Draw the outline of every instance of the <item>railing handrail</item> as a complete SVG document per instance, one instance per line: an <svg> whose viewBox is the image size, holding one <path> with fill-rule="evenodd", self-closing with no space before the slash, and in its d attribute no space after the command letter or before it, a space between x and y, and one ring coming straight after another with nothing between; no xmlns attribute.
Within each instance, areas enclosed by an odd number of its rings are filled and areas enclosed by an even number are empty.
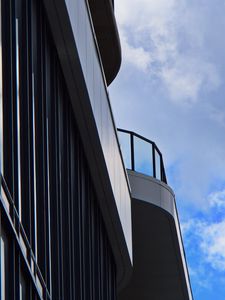
<svg viewBox="0 0 225 300"><path fill-rule="evenodd" d="M155 143L149 139L138 134L132 131L127 130L119 128L117 128L118 132L126 133L126 134L130 135L130 145L131 165L131 170L135 171L135 161L134 140L133 138L135 137L149 144L151 144L152 148L152 153L153 173L153 177L156 178L156 165L155 152L156 150L160 158L160 180L167 184L167 181L164 166L162 154L161 152Z"/></svg>

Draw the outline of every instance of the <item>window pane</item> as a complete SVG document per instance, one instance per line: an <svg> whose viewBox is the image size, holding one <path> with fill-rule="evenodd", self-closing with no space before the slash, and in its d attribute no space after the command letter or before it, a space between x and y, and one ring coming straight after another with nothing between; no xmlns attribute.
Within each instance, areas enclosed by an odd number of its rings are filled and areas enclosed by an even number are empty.
<svg viewBox="0 0 225 300"><path fill-rule="evenodd" d="M121 132L118 132L119 140L122 153L125 166L127 169L131 169L131 153L130 138L130 134L125 133Z"/></svg>
<svg viewBox="0 0 225 300"><path fill-rule="evenodd" d="M20 74L19 55L19 21L17 17L16 19L16 86L17 90L16 91L17 95L16 106L17 129L17 158L18 168L18 172L17 176L18 176L17 180L18 184L18 209L20 220L21 221L21 173L21 150L20 135L21 137L20 130Z"/></svg>
<svg viewBox="0 0 225 300"><path fill-rule="evenodd" d="M161 180L161 163L160 156L157 150L155 150L155 162L156 178L160 180Z"/></svg>
<svg viewBox="0 0 225 300"><path fill-rule="evenodd" d="M152 145L139 138L135 137L134 138L134 156L135 171L140 172L147 175L152 176L153 176L153 172L152 155Z"/></svg>
<svg viewBox="0 0 225 300"><path fill-rule="evenodd" d="M20 300L25 300L28 298L26 297L27 291L27 283L26 283L24 275L22 271L20 271L20 284L19 282L20 290Z"/></svg>
<svg viewBox="0 0 225 300"><path fill-rule="evenodd" d="M9 242L3 227L1 227L0 246L0 298L1 300L5 300L9 299L9 258L8 254L9 250Z"/></svg>
<svg viewBox="0 0 225 300"><path fill-rule="evenodd" d="M5 294L5 243L2 237L1 238L1 247L0 251L1 257L1 298L2 300L6 299Z"/></svg>

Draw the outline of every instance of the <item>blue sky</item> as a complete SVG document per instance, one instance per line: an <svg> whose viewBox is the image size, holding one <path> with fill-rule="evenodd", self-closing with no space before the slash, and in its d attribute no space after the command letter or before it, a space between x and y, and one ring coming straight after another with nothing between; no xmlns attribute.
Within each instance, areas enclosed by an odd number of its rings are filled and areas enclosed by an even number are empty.
<svg viewBox="0 0 225 300"><path fill-rule="evenodd" d="M137 132L156 142L164 157L169 184L175 191L188 262L194 296L195 300L225 300L225 294L225 0L120 0L115 3L116 15L119 27L123 56L122 66L118 78L110 85L110 96L117 126Z"/></svg>

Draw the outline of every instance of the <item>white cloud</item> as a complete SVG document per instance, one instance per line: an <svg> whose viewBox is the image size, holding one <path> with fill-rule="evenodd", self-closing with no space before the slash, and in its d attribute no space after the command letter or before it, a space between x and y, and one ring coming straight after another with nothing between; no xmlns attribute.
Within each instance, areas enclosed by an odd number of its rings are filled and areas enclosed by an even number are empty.
<svg viewBox="0 0 225 300"><path fill-rule="evenodd" d="M169 17L167 12L170 12L172 16L174 9L178 2L182 2L183 1L171 0L140 0L136 1L132 0L133 1L126 0L122 0L115 3L116 7L116 15L118 19L118 23L121 25L130 26L137 28L137 29L148 26L156 22L159 24L163 23Z"/></svg>
<svg viewBox="0 0 225 300"><path fill-rule="evenodd" d="M182 235L184 236L190 232L193 228L194 223L195 223L193 219L191 219L185 222L181 222L180 224Z"/></svg>
<svg viewBox="0 0 225 300"><path fill-rule="evenodd" d="M205 290L206 289L208 290L212 288L212 280L214 276L213 277L213 272L209 271L207 267L202 265L197 265L199 266L195 266L195 268L189 266L189 272L190 276L196 284Z"/></svg>
<svg viewBox="0 0 225 300"><path fill-rule="evenodd" d="M219 191L213 192L209 195L207 200L209 203L211 207L224 208L225 206L225 190L221 190L223 191ZM225 249L224 250L225 252Z"/></svg>
<svg viewBox="0 0 225 300"><path fill-rule="evenodd" d="M118 10L116 10L121 36L124 62L134 66L141 71L149 71L149 75L157 76L162 82L168 94L168 98L177 103L183 103L194 104L199 100L201 91L205 89L210 90L215 90L221 83L219 73L214 64L206 57L204 57L205 50L203 41L204 39L204 30L202 30L201 18L196 16L196 11L190 9L185 0L138 0L134 1L125 0L118 2Z"/></svg>
<svg viewBox="0 0 225 300"><path fill-rule="evenodd" d="M218 223L210 224L201 228L200 232L201 236L201 243L200 245L203 252L205 256L207 262L210 263L213 268L218 270L225 271L225 220L221 221L223 222Z"/></svg>
<svg viewBox="0 0 225 300"><path fill-rule="evenodd" d="M168 67L162 68L161 77L170 94L171 99L176 102L184 102L189 104L193 104L197 101L199 101L199 94L200 90L205 88L210 90L216 88L220 85L220 79L213 65L205 62L200 59L190 58L186 57L178 56L172 67Z"/></svg>
<svg viewBox="0 0 225 300"><path fill-rule="evenodd" d="M124 62L132 64L138 68L139 69L145 72L147 71L148 67L152 60L149 52L145 51L143 47L134 47L130 44L127 42L127 38L122 34L122 30L120 36L123 52L127 53L126 54L124 57Z"/></svg>
<svg viewBox="0 0 225 300"><path fill-rule="evenodd" d="M220 222L216 222L212 223L204 221L200 221L195 219L196 220L191 220L186 223L182 224L184 239L186 239L188 248L192 248L196 251L201 251L201 256L200 254L201 259L197 264L209 264L213 269L218 271L225 272L225 219ZM196 266L197 269L200 266Z"/></svg>

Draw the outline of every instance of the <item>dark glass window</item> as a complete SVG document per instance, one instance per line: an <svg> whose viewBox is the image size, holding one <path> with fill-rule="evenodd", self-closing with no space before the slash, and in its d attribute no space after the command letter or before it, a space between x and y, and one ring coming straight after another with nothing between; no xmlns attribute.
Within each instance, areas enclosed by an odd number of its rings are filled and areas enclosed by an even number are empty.
<svg viewBox="0 0 225 300"><path fill-rule="evenodd" d="M20 289L19 287L20 293L20 300L27 300L27 292L28 294L27 288L27 284L24 276L22 271L20 271L20 277L19 281L20 279L19 283Z"/></svg>
<svg viewBox="0 0 225 300"><path fill-rule="evenodd" d="M1 287L2 299L39 299L38 293L43 295L43 299L115 300L116 276L115 264L87 162L80 134L77 126L60 63L43 5L42 0L2 0L2 25L0 39L2 43L2 70L3 92L0 101L0 143L4 146L1 155L2 179L8 210L3 216L10 226L5 235L1 231ZM8 280L9 272L6 272L9 262L8 248L10 248L10 268L13 280ZM9 235L8 230L12 239L11 248L7 239ZM80 96L74 93L74 102ZM1 80L1 63L0 65L0 82Z"/></svg>
<svg viewBox="0 0 225 300"><path fill-rule="evenodd" d="M7 236L5 231L4 231L3 227L1 227L0 240L0 275L1 295L1 300L5 300L9 299L9 240Z"/></svg>

